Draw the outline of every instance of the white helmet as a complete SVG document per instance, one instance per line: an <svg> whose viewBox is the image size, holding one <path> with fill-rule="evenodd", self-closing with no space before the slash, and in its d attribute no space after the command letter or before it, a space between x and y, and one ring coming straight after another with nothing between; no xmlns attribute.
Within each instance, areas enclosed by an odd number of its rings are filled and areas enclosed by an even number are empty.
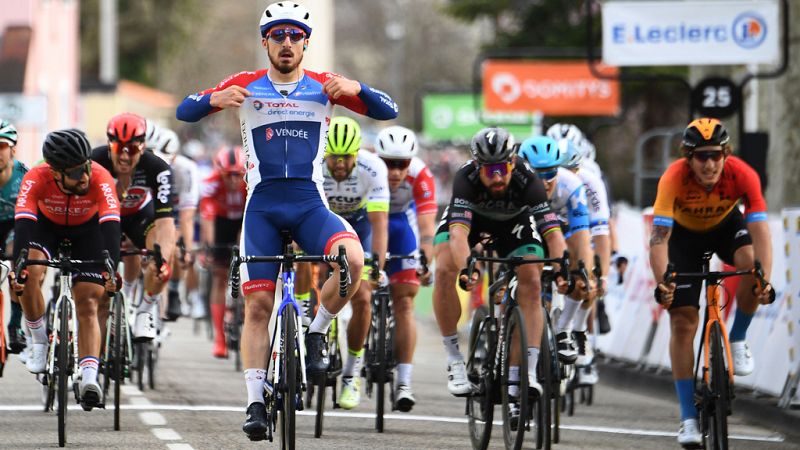
<svg viewBox="0 0 800 450"><path fill-rule="evenodd" d="M413 131L401 126L391 126L381 130L378 134L375 143L375 150L380 157L388 159L410 159L417 155L418 151L417 139Z"/></svg>
<svg viewBox="0 0 800 450"><path fill-rule="evenodd" d="M146 147L153 148L155 139L159 131L159 127L153 120L149 119L145 119L146 126L145 141Z"/></svg>
<svg viewBox="0 0 800 450"><path fill-rule="evenodd" d="M158 129L151 146L155 154L168 163L171 162L180 149L180 141L176 133L169 129L162 127Z"/></svg>
<svg viewBox="0 0 800 450"><path fill-rule="evenodd" d="M579 145L579 149L582 154L583 158L593 161L596 159L596 148L594 144L588 139L584 139Z"/></svg>
<svg viewBox="0 0 800 450"><path fill-rule="evenodd" d="M581 140L585 139L584 135L580 129L576 125L565 123L556 123L547 129L546 135L551 138L557 141L564 139L567 139L571 141L576 145L580 145Z"/></svg>
<svg viewBox="0 0 800 450"><path fill-rule="evenodd" d="M269 5L264 11L260 20L260 29L262 37L266 36L266 32L274 26L280 24L289 24L297 26L306 32L306 37L310 36L313 26L310 17L309 11L303 6L291 1L280 1Z"/></svg>

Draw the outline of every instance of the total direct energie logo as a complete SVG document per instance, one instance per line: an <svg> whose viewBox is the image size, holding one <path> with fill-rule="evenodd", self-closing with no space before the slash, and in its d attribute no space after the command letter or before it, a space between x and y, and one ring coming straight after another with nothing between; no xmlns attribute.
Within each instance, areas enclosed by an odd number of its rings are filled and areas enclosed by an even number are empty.
<svg viewBox="0 0 800 450"><path fill-rule="evenodd" d="M758 14L751 12L746 12L739 15L734 21L732 28L732 35L736 44L744 48L754 48L760 45L766 37L767 31L766 21Z"/></svg>

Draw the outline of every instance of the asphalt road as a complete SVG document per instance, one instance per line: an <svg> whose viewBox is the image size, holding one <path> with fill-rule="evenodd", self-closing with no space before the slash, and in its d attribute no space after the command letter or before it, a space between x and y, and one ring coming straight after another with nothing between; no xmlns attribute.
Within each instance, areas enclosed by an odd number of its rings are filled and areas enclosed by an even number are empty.
<svg viewBox="0 0 800 450"><path fill-rule="evenodd" d="M155 390L140 391L133 386L125 386L122 430L114 432L112 410L96 410L88 413L73 404L68 414L68 448L184 449L272 447L278 443L251 443L241 431L246 397L243 375L234 371L232 360L220 360L211 358L211 345L204 335L193 335L191 319L184 319L170 326L171 333L162 350ZM306 411L297 419L298 448L341 448L464 449L470 446L464 414L464 402L449 395L446 390L444 352L432 322L427 318L421 324L414 377L417 405L410 414L394 413L388 416L384 434L374 432L373 400L365 398L355 411L335 410L326 415L324 436L319 440L313 438L313 417ZM651 393L614 387L617 383L604 382L596 386L594 406L579 405L574 416L563 418L562 442L555 447L563 449L680 448L675 441L678 422L678 409L674 395L665 395L662 388ZM40 386L13 355L0 382L0 448L28 449L57 447L57 424L55 414L40 411ZM779 432L749 423L736 412L730 419L731 448L743 449L783 449L798 448L797 442L790 442ZM502 448L502 428L495 425L491 448ZM526 448L534 448L534 440L526 437Z"/></svg>

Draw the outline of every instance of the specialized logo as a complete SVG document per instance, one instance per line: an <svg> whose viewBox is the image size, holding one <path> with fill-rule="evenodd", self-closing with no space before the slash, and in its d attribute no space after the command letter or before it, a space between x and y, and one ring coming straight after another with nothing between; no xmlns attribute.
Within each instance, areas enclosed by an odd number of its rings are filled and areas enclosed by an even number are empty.
<svg viewBox="0 0 800 450"><path fill-rule="evenodd" d="M734 42L741 47L747 49L751 49L757 47L763 43L767 34L767 23L761 16L753 12L746 12L741 14L734 20L731 32Z"/></svg>

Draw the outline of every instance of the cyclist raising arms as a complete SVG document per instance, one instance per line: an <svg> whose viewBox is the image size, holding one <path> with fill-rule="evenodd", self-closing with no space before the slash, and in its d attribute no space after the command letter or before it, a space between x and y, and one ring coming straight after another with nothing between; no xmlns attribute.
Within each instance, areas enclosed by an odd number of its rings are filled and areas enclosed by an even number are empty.
<svg viewBox="0 0 800 450"><path fill-rule="evenodd" d="M742 160L733 156L728 131L718 119L701 118L691 122L684 131L681 147L684 158L674 162L666 169L659 182L654 208L654 219L650 242L650 262L657 285L655 299L669 312L671 329L670 354L673 375L681 412L681 425L677 441L683 445L699 445L702 440L696 416L692 375L694 360L693 344L699 321L699 299L701 282L664 285L663 278L668 262L674 264L676 272L700 272L702 268L702 255L711 250L724 261L740 270L753 269L755 259L761 260L765 278L769 279L772 263L772 246L766 211L767 205L762 195L760 181L756 172ZM772 287L768 284L759 290L753 277L749 275L741 278L736 295L737 305L734 322L729 334L735 375L748 375L754 370L754 362L745 340L747 329L759 303L768 303ZM741 200L744 205L744 217L737 206Z"/></svg>
<svg viewBox="0 0 800 450"><path fill-rule="evenodd" d="M269 5L262 15L260 23L261 43L269 58L271 68L232 75L215 87L186 97L177 109L177 119L193 122L225 108L238 108L244 147L247 155L248 200L245 211L241 248L243 255L275 255L281 253L281 230L289 230L297 243L309 254L332 254L342 244L346 249L352 283L345 298L339 298L335 278L328 279L321 292L322 303L306 335L307 369L311 375L327 370L326 335L331 321L359 287L363 263L363 251L356 235L346 221L328 210L322 192L322 152L333 106L337 104L375 119L388 120L397 117L397 105L388 95L359 82L330 73L318 73L305 70L300 66L313 28L307 8L293 2L285 1ZM268 321L272 311L278 264L246 264L242 270L242 287L246 301L242 341L242 349L248 398L247 418L243 429L247 435L262 436L266 432L268 420L263 398L268 352Z"/></svg>
<svg viewBox="0 0 800 450"><path fill-rule="evenodd" d="M215 340L212 352L216 358L227 358L226 337L224 331L225 302L227 281L227 272L232 256L231 248L224 248L238 243L241 230L247 191L244 175L245 171L244 158L241 147L222 147L213 160L214 170L204 181L200 203L201 215L201 242L213 247L211 254L205 256L210 259L213 277L210 298L211 317L215 330Z"/></svg>
<svg viewBox="0 0 800 450"><path fill-rule="evenodd" d="M501 128L484 128L473 137L470 147L473 159L460 168L454 177L452 197L436 232L434 253L437 261L433 296L434 310L448 358L448 391L454 395L467 395L473 390L467 376L465 362L458 345L457 324L461 314L460 304L454 284L457 277L471 290L478 284L477 274L467 274L466 262L472 246L479 242L481 233L487 233L494 237L494 246L500 256L521 256L541 258L545 255L542 238L546 241L549 255L562 255L566 247L556 215L551 211L544 186L534 173L515 155L515 147L508 132ZM529 386L541 394L542 390L537 378L536 370L544 322L541 306L541 267L537 263L519 266L517 272L519 305L524 315L528 341L528 374ZM510 372L511 379L520 377L518 366L516 373ZM564 284L560 282L559 289L565 289Z"/></svg>
<svg viewBox="0 0 800 450"><path fill-rule="evenodd" d="M400 255L416 254L421 250L428 256L433 255L433 241L437 208L433 175L424 162L416 156L418 152L418 144L414 132L401 126L393 126L381 130L376 138L375 149L388 168L389 189L391 193L389 212L389 236L388 249L391 254ZM390 280L394 318L396 327L395 348L398 375L395 390L395 404L401 412L409 412L415 403L411 382L413 356L416 344L416 326L413 301L419 289L419 284L430 285L431 273L417 275L417 260L402 259L388 262L386 270Z"/></svg>
<svg viewBox="0 0 800 450"><path fill-rule="evenodd" d="M119 260L120 234L120 211L113 178L102 166L90 160L91 147L83 132L76 130L62 130L48 133L42 151L46 162L36 166L24 176L16 205L15 238L14 246L16 259L22 249L29 249L28 258L33 260L48 259L57 255L60 240L67 239L71 240L71 258L87 260L102 259L102 251L107 249L114 264ZM116 281L113 275L104 279L102 266L76 274L73 291L78 322L78 348L81 379L79 390L83 408L88 411L99 404L103 393L97 381L101 338L97 311L105 291L116 290ZM43 373L46 367L48 339L46 328L45 305L39 282L44 272L44 266L27 267L29 282L22 285L12 281L13 290L22 291L22 305L32 337L32 350L26 363L28 370L34 373Z"/></svg>

